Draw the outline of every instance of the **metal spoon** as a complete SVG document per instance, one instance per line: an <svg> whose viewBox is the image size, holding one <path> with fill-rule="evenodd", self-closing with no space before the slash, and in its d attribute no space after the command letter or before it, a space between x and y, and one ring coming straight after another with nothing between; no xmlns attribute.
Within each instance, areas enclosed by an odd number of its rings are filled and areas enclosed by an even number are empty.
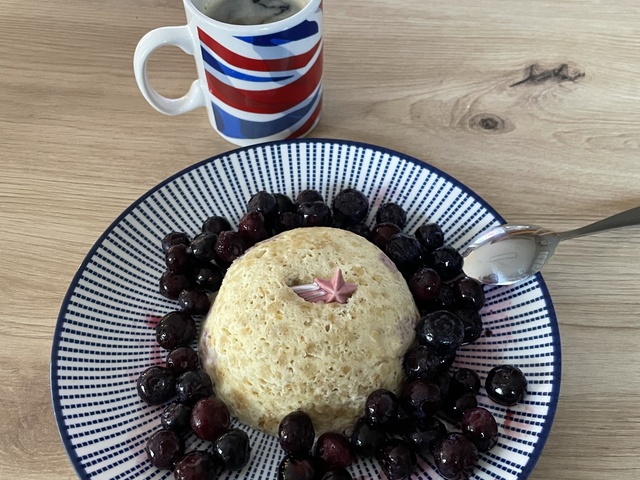
<svg viewBox="0 0 640 480"><path fill-rule="evenodd" d="M507 224L494 227L482 233L473 240L462 254L464 260L463 269L465 274L486 284L495 285L509 285L525 279L537 273L547 262L553 254L559 242L566 240L619 228L640 225L640 207L636 207L580 228L564 232L557 232L537 226L511 225Z"/></svg>

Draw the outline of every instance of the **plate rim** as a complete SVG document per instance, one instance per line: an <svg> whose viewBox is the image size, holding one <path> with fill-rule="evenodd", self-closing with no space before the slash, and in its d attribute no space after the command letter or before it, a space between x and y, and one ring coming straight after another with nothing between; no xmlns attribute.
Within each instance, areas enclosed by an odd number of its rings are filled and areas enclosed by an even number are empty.
<svg viewBox="0 0 640 480"><path fill-rule="evenodd" d="M356 147L394 156L412 163L427 167L439 176L469 194L500 222L505 223L504 218L485 200L469 187L457 179L428 162L395 150L360 141L326 138L302 138L289 140L265 142L224 151L188 166L171 175L142 194L119 214L96 240L79 265L64 296L56 321L51 349L49 370L50 384L50 395L57 429L68 457L78 477L83 480L90 478L82 465L65 427L60 398L57 374L58 370L58 354L65 314L71 297L86 267L97 250L108 236L127 215L157 191L178 178L209 163L220 161L225 157L243 152L276 145L307 144L337 144L341 146ZM552 337L554 374L553 380L557 380L557 384L551 383L550 400L546 419L535 446L521 472L523 480L528 478L535 467L546 445L556 414L560 395L562 376L562 360L560 332L554 305L549 291L541 273L537 273L535 277L542 292L549 314L549 320Z"/></svg>

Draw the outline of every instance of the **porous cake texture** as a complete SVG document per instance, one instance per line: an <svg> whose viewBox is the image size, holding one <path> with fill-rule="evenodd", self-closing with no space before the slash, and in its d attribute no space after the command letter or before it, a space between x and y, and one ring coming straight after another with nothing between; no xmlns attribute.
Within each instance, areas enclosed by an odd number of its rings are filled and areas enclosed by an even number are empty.
<svg viewBox="0 0 640 480"><path fill-rule="evenodd" d="M250 426L275 435L281 418L299 408L311 416L317 433L347 430L362 413L365 399L374 389L385 388L398 392L403 377L402 357L414 339L414 328L419 318L419 313L405 281L391 260L377 247L362 237L347 231L332 228L315 227L297 229L280 234L253 247L231 265L201 330L200 353L203 366L214 382L216 394L225 402L234 416ZM304 300L292 290L292 286L313 283L315 278L330 279L338 268L342 270L346 282L356 283L358 287L346 303L312 303Z"/></svg>

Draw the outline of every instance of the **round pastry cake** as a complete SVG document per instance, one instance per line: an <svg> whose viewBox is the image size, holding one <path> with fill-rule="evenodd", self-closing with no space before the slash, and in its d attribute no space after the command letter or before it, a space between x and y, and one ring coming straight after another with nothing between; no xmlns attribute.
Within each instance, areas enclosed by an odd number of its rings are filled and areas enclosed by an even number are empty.
<svg viewBox="0 0 640 480"><path fill-rule="evenodd" d="M300 408L312 417L317 434L348 429L362 415L365 399L374 389L385 388L397 393L403 378L402 357L414 340L414 328L419 318L419 313L405 280L394 264L381 250L364 238L348 231L324 227L307 227L284 232L251 248L231 265L201 329L200 354L202 363L213 382L217 396L227 404L231 413L247 425L275 435L282 417ZM340 270L347 285L331 298L309 294L308 290L335 280Z"/></svg>

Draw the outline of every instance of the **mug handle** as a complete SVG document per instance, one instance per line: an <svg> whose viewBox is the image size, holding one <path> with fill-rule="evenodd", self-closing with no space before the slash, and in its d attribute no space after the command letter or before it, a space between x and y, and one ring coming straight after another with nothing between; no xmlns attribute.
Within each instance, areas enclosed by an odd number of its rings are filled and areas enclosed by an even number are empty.
<svg viewBox="0 0 640 480"><path fill-rule="evenodd" d="M179 115L190 111L196 108L205 106L205 95L198 79L193 82L187 94L182 97L173 99L162 96L151 86L147 74L147 63L150 56L155 50L163 46L172 45L178 47L187 54L194 55L194 44L188 26L160 27L147 33L139 42L134 53L134 72L137 84L144 97L151 106L160 112L169 115Z"/></svg>

